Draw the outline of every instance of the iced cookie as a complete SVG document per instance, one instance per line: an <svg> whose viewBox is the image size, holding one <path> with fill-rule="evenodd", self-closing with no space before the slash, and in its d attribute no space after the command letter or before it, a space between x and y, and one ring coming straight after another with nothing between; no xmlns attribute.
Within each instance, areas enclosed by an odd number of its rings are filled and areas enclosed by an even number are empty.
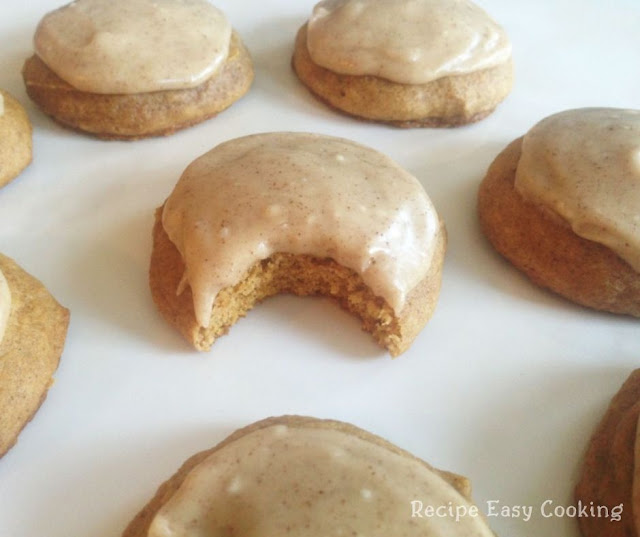
<svg viewBox="0 0 640 537"><path fill-rule="evenodd" d="M221 144L189 165L163 207L157 211L149 282L158 309L197 349L206 350L258 301L281 292L332 297L346 310L360 317L364 329L395 356L406 350L431 316L438 297L446 241L444 227L419 181L383 154L347 140L314 134L294 133L270 133L243 137Z"/></svg>
<svg viewBox="0 0 640 537"><path fill-rule="evenodd" d="M42 403L53 380L52 376L57 368L64 344L69 320L69 311L58 303L40 282L21 269L14 261L0 254L0 456L4 455L15 443L20 432L31 419Z"/></svg>
<svg viewBox="0 0 640 537"><path fill-rule="evenodd" d="M29 96L46 113L62 125L104 138L130 139L169 134L217 115L246 93L253 79L253 68L249 54L222 12L205 0L77 0L46 15L39 24L34 39L36 54L25 62L23 76Z"/></svg>
<svg viewBox="0 0 640 537"><path fill-rule="evenodd" d="M498 156L489 169L479 191L479 216L483 231L497 250L536 283L582 305L611 312L640 316L640 159L640 112L635 110L590 108L566 111L546 118L531 129L524 137L513 142Z"/></svg>
<svg viewBox="0 0 640 537"><path fill-rule="evenodd" d="M315 6L308 22L299 30L295 43L292 65L299 78L316 97L338 110L360 118L389 123L402 127L439 127L456 126L478 121L492 112L511 90L513 74L510 42L502 28L480 8L467 0L323 0Z"/></svg>
<svg viewBox="0 0 640 537"><path fill-rule="evenodd" d="M212 449L194 455L165 483L125 530L123 537L168 537L178 535L230 535L265 537L292 535L318 536L339 535L462 537L495 537L470 498L470 483L466 478L439 470L383 439L347 423L296 416L285 416L261 421L237 431ZM428 516L428 507L435 509L442 506L451 509L443 516Z"/></svg>
<svg viewBox="0 0 640 537"><path fill-rule="evenodd" d="M6 91L0 90L0 187L4 186L18 175L32 160L32 127L24 108Z"/></svg>

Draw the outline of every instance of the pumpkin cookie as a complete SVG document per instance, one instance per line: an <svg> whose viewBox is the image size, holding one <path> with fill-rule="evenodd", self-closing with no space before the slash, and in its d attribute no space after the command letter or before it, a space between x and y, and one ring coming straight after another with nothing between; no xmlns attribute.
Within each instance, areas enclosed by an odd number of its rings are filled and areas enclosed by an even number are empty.
<svg viewBox="0 0 640 537"><path fill-rule="evenodd" d="M363 328L395 356L406 350L433 313L438 297L446 241L444 227L419 181L384 155L348 140L305 133L271 133L243 137L221 144L189 165L163 207L157 211L149 280L153 297L161 313L199 350L206 350L257 302L276 293L288 292L300 295L324 295L334 298L342 307L362 318Z"/></svg>
<svg viewBox="0 0 640 537"><path fill-rule="evenodd" d="M32 127L24 108L6 91L0 90L0 187L4 186L18 175L32 161Z"/></svg>
<svg viewBox="0 0 640 537"><path fill-rule="evenodd" d="M175 0L78 0L49 14L40 22L34 39L36 54L27 60L22 71L28 95L47 114L62 125L103 138L132 139L169 134L215 116L245 94L253 81L253 66L248 52L221 12L205 0L182 2Z"/></svg>
<svg viewBox="0 0 640 537"><path fill-rule="evenodd" d="M640 533L640 443L638 439L638 419L640 415L640 370L635 370L630 376L612 400L609 407L592 437L585 457L581 475L574 494L579 507L584 507L583 516L577 517L583 537L637 537Z"/></svg>
<svg viewBox="0 0 640 537"><path fill-rule="evenodd" d="M480 8L466 0L323 0L315 6L311 19L298 31L292 60L293 70L314 95L336 109L359 118L388 123L401 127L446 127L462 125L480 120L492 112L511 90L513 74L510 43L504 31Z"/></svg>
<svg viewBox="0 0 640 537"><path fill-rule="evenodd" d="M347 423L299 416L284 416L260 421L237 431L213 448L194 455L162 486L124 531L123 537L168 537L172 535L203 534L271 536L278 535L392 535L448 537L464 536L495 537L471 500L469 481L464 477L437 469L381 438ZM451 515L429 516L429 507L433 510L442 506L449 506Z"/></svg>
<svg viewBox="0 0 640 537"><path fill-rule="evenodd" d="M52 382L52 376L57 368L64 344L69 320L69 311L58 303L40 282L28 274L9 258L0 254L0 409L0 457L14 445L21 430L31 419L43 401Z"/></svg>
<svg viewBox="0 0 640 537"><path fill-rule="evenodd" d="M640 316L640 205L640 168L636 159L640 148L640 112L632 110L606 109L595 108L566 111L543 120L524 137L513 142L499 155L490 167L479 191L478 210L483 231L496 249L537 284L585 306L610 312Z"/></svg>

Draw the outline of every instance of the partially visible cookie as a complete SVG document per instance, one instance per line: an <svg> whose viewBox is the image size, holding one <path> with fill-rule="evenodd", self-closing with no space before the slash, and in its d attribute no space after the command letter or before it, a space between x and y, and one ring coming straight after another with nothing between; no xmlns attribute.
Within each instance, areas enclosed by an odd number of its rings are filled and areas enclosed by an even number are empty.
<svg viewBox="0 0 640 537"><path fill-rule="evenodd" d="M297 34L292 61L293 68L299 78L317 98L339 111L364 119L392 124L401 127L452 127L474 122L486 117L510 92L514 80L509 40L503 30L478 7L468 1L434 0L398 0L332 1L324 0L315 6L310 21L301 27Z"/></svg>
<svg viewBox="0 0 640 537"><path fill-rule="evenodd" d="M548 118L532 129L524 139L517 139L498 155L490 167L479 189L478 208L482 230L496 250L537 284L553 291L576 303L595 309L640 317L640 226L637 215L640 208L640 167L634 164L634 156L640 149L640 112L611 109L583 109L564 112ZM533 195L525 185L519 187L518 178L535 177L537 186ZM538 139L543 128L545 143Z"/></svg>
<svg viewBox="0 0 640 537"><path fill-rule="evenodd" d="M278 535L388 535L448 537L495 537L470 497L471 488L468 479L452 473L441 471L383 439L347 423L299 416L283 416L262 420L237 431L216 446L190 457L175 474L159 488L155 495L126 528L122 537L168 537L172 535L200 534L230 535L251 535L257 537L272 537ZM429 516L428 512L442 506L451 507L451 515Z"/></svg>
<svg viewBox="0 0 640 537"><path fill-rule="evenodd" d="M583 537L637 537L640 533L640 443L638 439L638 419L640 415L640 368L632 373L612 400L604 416L597 427L590 441L584 461L581 475L575 490L575 497L579 507L585 507L584 515L577 517Z"/></svg>
<svg viewBox="0 0 640 537"><path fill-rule="evenodd" d="M35 36L36 54L24 62L23 75L28 95L45 113L64 126L106 139L133 139L170 134L215 116L245 94L253 81L253 66L248 52L237 33L233 31L221 12L204 0L189 2L166 0L160 3L149 0L80 0L52 12L41 21Z"/></svg>
<svg viewBox="0 0 640 537"><path fill-rule="evenodd" d="M64 345L69 319L69 311L58 303L41 283L18 266L13 260L0 254L0 308L0 456L4 455L15 443L21 430L32 418L44 400L53 380L52 376L57 368ZM7 285L1 285L5 280ZM6 328L3 322L6 318Z"/></svg>
<svg viewBox="0 0 640 537"><path fill-rule="evenodd" d="M32 127L26 112L22 106L6 91L0 89L0 187L4 186L18 175L32 161Z"/></svg>

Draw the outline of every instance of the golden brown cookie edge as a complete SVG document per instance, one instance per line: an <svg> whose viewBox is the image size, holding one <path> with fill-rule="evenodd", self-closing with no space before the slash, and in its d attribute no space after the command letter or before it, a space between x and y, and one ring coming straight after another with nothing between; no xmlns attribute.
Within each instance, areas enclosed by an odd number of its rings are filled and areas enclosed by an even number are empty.
<svg viewBox="0 0 640 537"><path fill-rule="evenodd" d="M0 160L0 187L4 186L17 177L32 161L32 126L26 111L18 101L8 92L0 89L4 102L4 112L0 117Z"/></svg>
<svg viewBox="0 0 640 537"><path fill-rule="evenodd" d="M11 312L5 335L0 346L1 367L0 376L0 457L6 453L16 442L21 431L33 417L45 399L64 347L69 320L69 310L60 305L41 282L26 272L11 259L0 253L0 267L9 285L12 296Z"/></svg>
<svg viewBox="0 0 640 537"><path fill-rule="evenodd" d="M592 435L584 458L580 476L575 489L575 498L577 503L587 506L605 506L610 509L623 503L622 519L618 522L612 521L607 517L584 516L577 518L583 537L636 537L633 516L632 493L632 481L634 465L634 451L637 423L640 412L640 369L632 372L620 389L612 399L607 410Z"/></svg>

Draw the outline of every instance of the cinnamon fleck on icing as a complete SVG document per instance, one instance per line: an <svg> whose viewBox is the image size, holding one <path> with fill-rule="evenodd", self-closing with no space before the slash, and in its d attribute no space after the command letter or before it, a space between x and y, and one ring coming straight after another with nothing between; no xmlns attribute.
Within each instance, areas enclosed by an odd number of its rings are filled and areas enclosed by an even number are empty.
<svg viewBox="0 0 640 537"><path fill-rule="evenodd" d="M323 0L314 7L307 29L307 46L313 62L336 73L351 75L371 75L406 84L423 84L445 76L464 74L498 65L508 61L511 55L511 45L503 29L478 6L467 0Z"/></svg>
<svg viewBox="0 0 640 537"><path fill-rule="evenodd" d="M577 235L607 246L640 273L640 111L610 108L586 108L561 112L542 120L525 135L522 145L522 154L516 171L515 188L524 198L548 208L566 221Z"/></svg>
<svg viewBox="0 0 640 537"><path fill-rule="evenodd" d="M495 537L478 512L473 516L472 504L436 472L417 459L337 429L274 425L250 432L217 449L191 471L178 489L157 512L149 528L148 537L221 537L231 535L247 537L279 536L306 537L342 536L403 537ZM417 499L427 505L463 510L468 514L456 520L455 516L412 517L412 502Z"/></svg>
<svg viewBox="0 0 640 537"><path fill-rule="evenodd" d="M39 24L34 39L36 53L53 72L79 90L103 94L126 94L195 87L205 81L219 69L227 57L231 34L231 28L223 13L205 0L77 0L46 15Z"/></svg>

